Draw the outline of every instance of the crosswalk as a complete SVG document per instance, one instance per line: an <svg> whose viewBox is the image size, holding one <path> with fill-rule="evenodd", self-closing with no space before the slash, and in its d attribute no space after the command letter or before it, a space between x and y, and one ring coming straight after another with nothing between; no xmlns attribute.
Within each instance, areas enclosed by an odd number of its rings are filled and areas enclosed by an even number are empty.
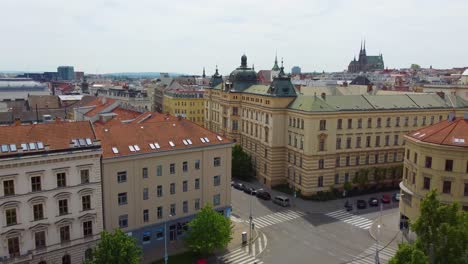
<svg viewBox="0 0 468 264"><path fill-rule="evenodd" d="M327 213L326 216L327 216L340 220L344 222L363 229L368 229L370 228L372 224L372 220L370 220L366 218L352 214L343 209Z"/></svg>
<svg viewBox="0 0 468 264"><path fill-rule="evenodd" d="M219 256L219 260L227 264L262 264L264 262L255 257L262 252L265 248L267 244L267 237L262 232L251 247L251 252L249 255L249 245L230 252L220 257Z"/></svg>
<svg viewBox="0 0 468 264"><path fill-rule="evenodd" d="M289 210L285 210L260 217L256 218L253 218L253 222L255 226L255 228L262 228L276 224L283 222L289 221L303 216L307 214L304 214L306 213Z"/></svg>
<svg viewBox="0 0 468 264"><path fill-rule="evenodd" d="M352 260L349 264L375 264L376 262L376 256L375 252L376 250L376 245L374 244ZM389 245L385 247L379 245L378 249L379 253L379 258L380 264L384 264L388 263L388 260L396 254L397 249L393 246Z"/></svg>

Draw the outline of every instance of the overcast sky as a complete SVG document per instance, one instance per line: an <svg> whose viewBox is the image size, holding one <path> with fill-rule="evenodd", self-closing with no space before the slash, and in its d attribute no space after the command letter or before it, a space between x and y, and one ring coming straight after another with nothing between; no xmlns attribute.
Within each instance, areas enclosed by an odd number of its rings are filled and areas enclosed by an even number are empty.
<svg viewBox="0 0 468 264"><path fill-rule="evenodd" d="M58 65L72 65L88 73L103 73L129 71L156 71L200 74L205 65L208 74L212 74L217 64L221 74L227 74L240 64L240 57L244 52L248 57L248 65L255 64L255 69L271 69L276 50L279 58L284 57L285 68L289 71L291 66L298 65L305 71L343 71L353 57L358 54L361 39L366 38L368 55L383 54L385 66L391 68L409 67L410 63L417 63L424 67L448 68L468 65L468 0L458 0L268 0L163 0L0 0L0 70L41 71L54 71Z"/></svg>

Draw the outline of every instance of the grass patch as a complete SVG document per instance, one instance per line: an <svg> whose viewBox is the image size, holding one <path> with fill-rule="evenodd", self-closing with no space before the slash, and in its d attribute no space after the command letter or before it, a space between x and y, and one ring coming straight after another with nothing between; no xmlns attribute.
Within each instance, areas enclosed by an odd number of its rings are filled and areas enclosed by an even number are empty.
<svg viewBox="0 0 468 264"><path fill-rule="evenodd" d="M180 254L169 256L168 260L168 264L191 264L195 263L197 259L203 258L198 255L193 253L193 252L188 251ZM154 264L164 264L164 259L162 259L151 263Z"/></svg>

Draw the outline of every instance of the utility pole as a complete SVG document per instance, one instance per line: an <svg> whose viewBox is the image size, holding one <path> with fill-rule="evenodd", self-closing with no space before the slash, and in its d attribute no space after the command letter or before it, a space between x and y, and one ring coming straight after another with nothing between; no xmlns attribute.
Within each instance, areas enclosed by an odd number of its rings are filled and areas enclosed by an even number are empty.
<svg viewBox="0 0 468 264"><path fill-rule="evenodd" d="M253 222L252 211L252 195L250 195L250 206L249 223L249 254L252 254L252 248L251 244L252 240L252 226Z"/></svg>

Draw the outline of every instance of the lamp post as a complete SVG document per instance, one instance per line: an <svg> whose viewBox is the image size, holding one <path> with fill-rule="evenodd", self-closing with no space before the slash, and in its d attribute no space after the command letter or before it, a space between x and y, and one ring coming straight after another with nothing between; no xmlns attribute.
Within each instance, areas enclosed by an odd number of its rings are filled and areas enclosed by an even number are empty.
<svg viewBox="0 0 468 264"><path fill-rule="evenodd" d="M165 251L165 255L164 260L165 264L169 263L168 262L168 258L167 245L167 221L165 221L164 226L164 231L165 235L164 235ZM172 216L171 213L170 215L169 213L169 220Z"/></svg>
<svg viewBox="0 0 468 264"><path fill-rule="evenodd" d="M252 196L254 195L250 195L250 205L249 222L249 254L253 253L252 252L252 248L251 244L252 240L252 226L253 222L252 209Z"/></svg>
<svg viewBox="0 0 468 264"><path fill-rule="evenodd" d="M405 195L406 194L402 193L400 195L400 202L402 205L403 217L405 218L400 219L400 220L402 224L402 236L401 243L403 243L404 238L404 234L406 230L406 225L407 219L405 212L405 202L403 200Z"/></svg>
<svg viewBox="0 0 468 264"><path fill-rule="evenodd" d="M380 264L379 255L378 256L379 246L379 241L380 231L381 225L379 225L381 224L377 225L377 234L376 251L375 260L375 264Z"/></svg>

